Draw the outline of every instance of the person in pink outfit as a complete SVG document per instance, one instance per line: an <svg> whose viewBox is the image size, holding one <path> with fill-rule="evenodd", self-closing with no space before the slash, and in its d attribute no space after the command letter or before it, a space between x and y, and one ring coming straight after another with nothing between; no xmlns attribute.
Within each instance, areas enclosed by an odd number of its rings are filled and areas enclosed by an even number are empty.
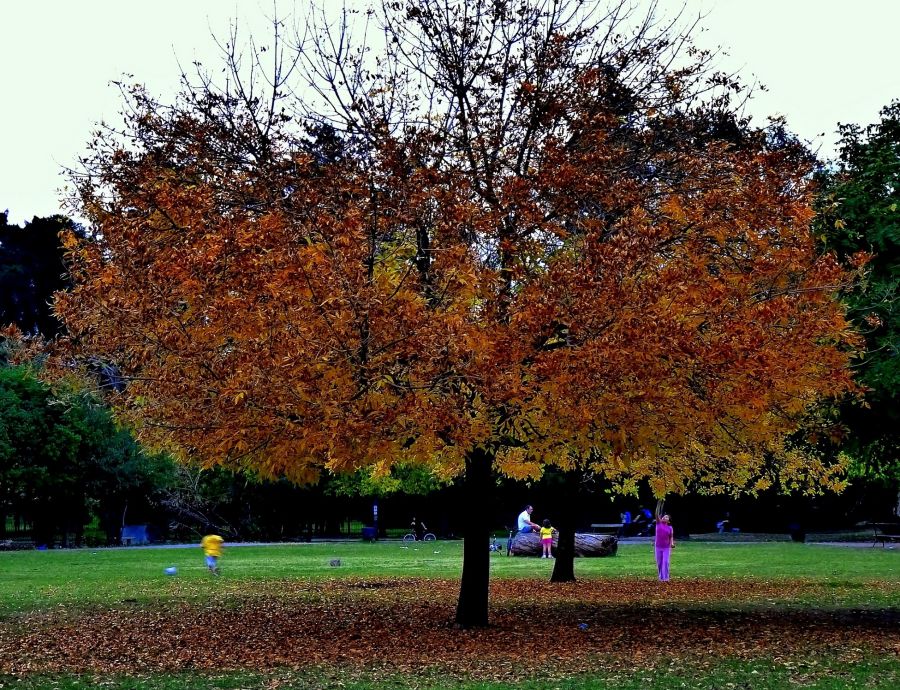
<svg viewBox="0 0 900 690"><path fill-rule="evenodd" d="M669 582L669 568L671 551L674 546L674 536L673 529L670 524L670 516L667 514L661 516L657 522L655 533L655 551L660 582Z"/></svg>
<svg viewBox="0 0 900 690"><path fill-rule="evenodd" d="M542 558L552 558L552 543L553 535L558 531L554 528L553 528L549 519L544 519L539 532L542 546Z"/></svg>

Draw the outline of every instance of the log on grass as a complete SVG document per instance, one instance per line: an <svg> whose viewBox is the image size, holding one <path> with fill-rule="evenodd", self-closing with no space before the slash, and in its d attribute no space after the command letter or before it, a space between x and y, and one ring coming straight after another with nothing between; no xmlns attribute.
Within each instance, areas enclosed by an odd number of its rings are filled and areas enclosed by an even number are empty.
<svg viewBox="0 0 900 690"><path fill-rule="evenodd" d="M618 541L616 537L612 535L585 533L575 533L575 555L585 557L600 557L613 556L617 553ZM514 537L508 554L518 556L540 556L542 552L539 534L535 533L519 533ZM552 554L556 555L557 537L553 538Z"/></svg>

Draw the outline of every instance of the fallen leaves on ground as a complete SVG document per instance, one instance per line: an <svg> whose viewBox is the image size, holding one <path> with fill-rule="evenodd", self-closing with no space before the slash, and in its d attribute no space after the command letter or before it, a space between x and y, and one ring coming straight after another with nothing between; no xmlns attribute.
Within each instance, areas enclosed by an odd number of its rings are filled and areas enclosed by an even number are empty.
<svg viewBox="0 0 900 690"><path fill-rule="evenodd" d="M300 668L315 665L409 673L430 669L457 676L499 679L524 677L536 671L576 673L608 668L630 668L728 656L789 658L821 651L848 658L870 653L900 656L900 609L895 607L867 608L791 604L806 597L824 597L824 585L810 581L687 580L663 584L648 580L589 580L558 585L536 580L498 580L491 584L491 627L462 631L452 626L458 581L423 579L338 579L326 581L285 580L255 586L219 580L205 603L142 605L125 602L101 610L79 611L61 608L0 619L0 672L16 674L69 672L114 673L145 671ZM893 599L900 591L897 583L872 582L867 586Z"/></svg>

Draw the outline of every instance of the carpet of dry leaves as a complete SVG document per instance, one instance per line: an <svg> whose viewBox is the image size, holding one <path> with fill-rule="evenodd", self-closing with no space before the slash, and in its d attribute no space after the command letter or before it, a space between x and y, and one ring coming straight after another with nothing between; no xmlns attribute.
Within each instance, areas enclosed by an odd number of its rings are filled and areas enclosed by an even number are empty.
<svg viewBox="0 0 900 690"><path fill-rule="evenodd" d="M494 581L491 586L491 628L460 631L451 624L459 583L451 580L413 579L351 579L268 582L248 591L246 582L232 584L223 578L207 602L150 605L126 601L101 609L75 611L63 608L0 618L0 672L15 674L70 672L115 673L196 670L300 668L313 664L360 669L390 668L393 673L414 673L426 668L461 677L492 679L524 677L538 670L572 673L653 666L675 660L687 662L726 656L739 658L808 656L820 652L850 659L863 653L900 657L900 608L891 605L865 608L826 604L829 596L838 603L842 592L811 581L752 582L736 580L685 580L663 584L648 580L589 580L560 585L534 580ZM896 602L900 583L873 582L869 586ZM811 597L826 603L808 606L790 603Z"/></svg>

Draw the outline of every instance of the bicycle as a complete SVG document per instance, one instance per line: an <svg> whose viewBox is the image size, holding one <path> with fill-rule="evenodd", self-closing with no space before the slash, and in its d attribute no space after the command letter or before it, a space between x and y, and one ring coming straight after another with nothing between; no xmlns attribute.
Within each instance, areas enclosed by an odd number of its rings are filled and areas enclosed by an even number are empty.
<svg viewBox="0 0 900 690"><path fill-rule="evenodd" d="M425 542L436 541L436 535L430 532L425 532L421 540L418 539L416 534L411 532L406 534L402 537L403 542L410 542L423 541Z"/></svg>

